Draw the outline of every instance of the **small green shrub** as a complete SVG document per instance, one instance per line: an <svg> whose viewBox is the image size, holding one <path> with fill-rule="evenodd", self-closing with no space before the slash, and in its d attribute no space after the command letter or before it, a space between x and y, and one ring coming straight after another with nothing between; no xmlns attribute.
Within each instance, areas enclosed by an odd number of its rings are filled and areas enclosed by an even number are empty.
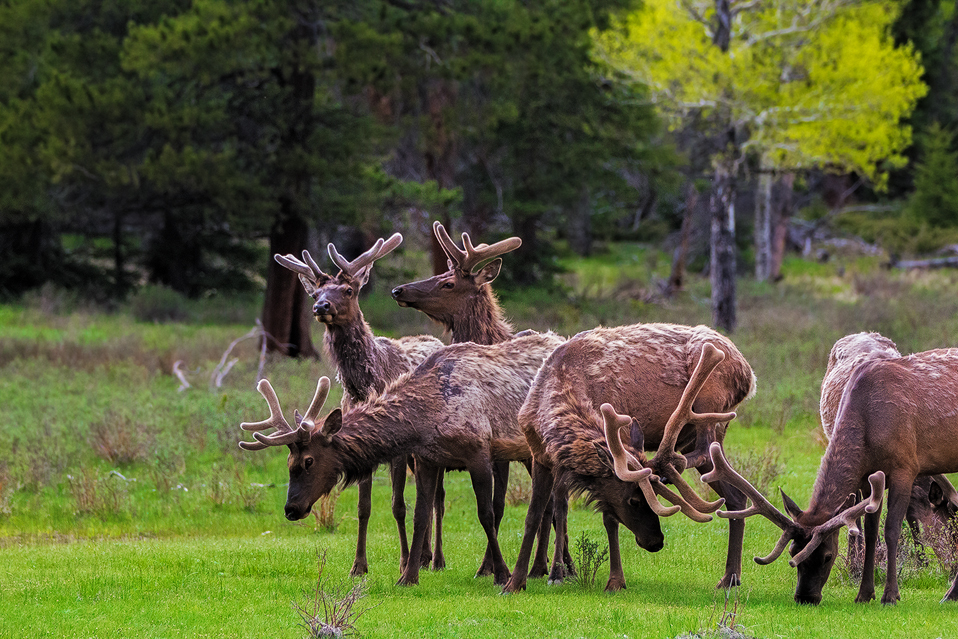
<svg viewBox="0 0 958 639"><path fill-rule="evenodd" d="M167 287L153 285L149 285L140 289L131 299L130 306L132 315L139 321L160 323L174 321L183 321L189 318L188 301L183 295Z"/></svg>
<svg viewBox="0 0 958 639"><path fill-rule="evenodd" d="M578 571L575 577L575 582L584 588L590 589L594 586L599 568L608 560L609 554L608 544L600 550L600 544L589 537L586 533L582 532L576 539L574 543L574 556L578 567Z"/></svg>

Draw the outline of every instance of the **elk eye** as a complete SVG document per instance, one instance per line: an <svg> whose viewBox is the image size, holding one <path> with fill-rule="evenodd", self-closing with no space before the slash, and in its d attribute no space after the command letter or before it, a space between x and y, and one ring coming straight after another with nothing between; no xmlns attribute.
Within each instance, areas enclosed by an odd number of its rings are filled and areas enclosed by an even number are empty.
<svg viewBox="0 0 958 639"><path fill-rule="evenodd" d="M830 563L831 562L833 557L832 553L827 553L824 558L826 563Z"/></svg>
<svg viewBox="0 0 958 639"><path fill-rule="evenodd" d="M353 290L350 286L349 288L347 288L345 292L346 296L352 296L353 292Z"/></svg>
<svg viewBox="0 0 958 639"><path fill-rule="evenodd" d="M304 461L304 465L306 469L311 468L309 467L313 464L314 460L312 457L306 457Z"/></svg>
<svg viewBox="0 0 958 639"><path fill-rule="evenodd" d="M441 288L444 289L450 289L454 288L454 283L450 282L446 282L442 284Z"/></svg>

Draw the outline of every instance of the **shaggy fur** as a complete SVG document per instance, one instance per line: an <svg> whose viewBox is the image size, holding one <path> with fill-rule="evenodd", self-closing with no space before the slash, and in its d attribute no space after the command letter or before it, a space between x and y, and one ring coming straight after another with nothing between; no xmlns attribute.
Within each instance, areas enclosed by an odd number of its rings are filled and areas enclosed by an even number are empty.
<svg viewBox="0 0 958 639"><path fill-rule="evenodd" d="M617 503L623 498L620 481L612 475L599 405L608 401L618 413L632 416L633 447L626 450L644 462L643 450L656 450L661 443L666 423L678 405L705 344L710 343L726 354L725 360L714 369L693 405L696 412L728 412L755 393L756 379L752 369L736 347L725 337L704 326L693 327L667 324L642 324L612 328L599 328L576 335L556 350L539 371L518 418L538 464L551 473L551 480L564 482L570 489L586 492L604 514L617 513L606 525L610 535L610 549L614 543L611 529L629 513ZM695 447L701 461L694 465L706 467L708 443L724 439L724 425L718 424L704 435L687 425L678 438L677 449L687 451ZM731 582L740 576L741 534L731 536L725 581ZM507 591L523 588L524 566L518 564ZM609 589L625 587L610 576ZM741 528L743 524L732 522L732 527Z"/></svg>
<svg viewBox="0 0 958 639"><path fill-rule="evenodd" d="M502 583L510 576L498 548L492 508L492 461L530 461L531 453L516 418L531 381L543 361L565 339L550 332L534 333L495 345L454 344L430 356L419 367L395 380L381 393L349 408L345 413L335 409L314 432L308 445L290 455L291 490L288 506L304 516L314 502L340 482L349 483L370 473L377 465L398 455L415 455L417 462L417 494L413 543L400 584L417 584L421 557L438 472L445 468L468 470L473 478L482 524L487 536L496 582ZM315 478L301 483L293 500L293 476L300 471ZM307 469L305 458L311 458L311 469Z"/></svg>
<svg viewBox="0 0 958 639"><path fill-rule="evenodd" d="M882 470L887 477L888 505L884 532L888 553L888 566L882 603L895 603L899 597L896 563L897 548L903 520L908 510L917 476L958 472L958 349L939 349L901 357L868 357L854 369L843 390L830 441L822 460L808 510L797 514L795 521L807 529L827 520L839 509L849 494L858 490L870 474ZM865 517L865 563L862 581L856 601L868 601L874 598L874 553L878 534L879 512ZM802 564L810 564L805 570L812 573L816 565L825 567L825 577L816 584L818 598L831 565L818 554L813 554ZM798 592L811 592L803 585L800 571ZM957 597L953 588L948 597Z"/></svg>

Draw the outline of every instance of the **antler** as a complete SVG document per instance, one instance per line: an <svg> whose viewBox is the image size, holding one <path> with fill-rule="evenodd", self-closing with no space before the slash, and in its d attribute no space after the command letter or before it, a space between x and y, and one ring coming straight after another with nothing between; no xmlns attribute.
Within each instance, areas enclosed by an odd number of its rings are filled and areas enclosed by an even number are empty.
<svg viewBox="0 0 958 639"><path fill-rule="evenodd" d="M878 471L867 477L872 489L869 498L841 511L827 521L813 528L811 532L811 539L807 545L789 561L790 566L795 567L807 558L824 539L827 535L843 526L848 526L850 535L855 536L860 535L856 520L864 513L874 514L881 508L884 493L885 477L883 471Z"/></svg>
<svg viewBox="0 0 958 639"><path fill-rule="evenodd" d="M726 357L725 353L710 343L706 343L703 347L699 360L683 393L678 405L666 424L662 440L655 457L663 457L667 460L678 455L675 450L675 445L682 428L687 424L692 424L696 427L711 424L730 421L737 415L733 412L725 413L695 413L692 409L692 405L707 381L711 373ZM684 498L699 512L714 512L723 504L724 500L709 502L702 499L685 481L677 470L667 461L660 470L676 487Z"/></svg>
<svg viewBox="0 0 958 639"><path fill-rule="evenodd" d="M713 470L702 476L702 480L709 483L717 481L722 481L742 491L752 503L752 507L738 511L718 511L718 516L728 519L743 519L756 514L761 514L781 529L783 533L772 552L764 557L754 557L755 562L764 565L769 564L777 558L785 548L797 530L796 524L785 514L780 511L759 491L749 482L731 467L719 442L712 442L709 451L713 465Z"/></svg>
<svg viewBox="0 0 958 639"><path fill-rule="evenodd" d="M239 446L245 450L261 450L270 446L286 445L308 442L316 419L324 404L329 392L330 382L329 377L323 376L318 382L314 396L305 415L301 417L296 413L297 428L292 428L283 416L282 410L277 395L268 380L264 379L259 382L257 389L266 400L270 411L269 419L257 422L244 422L239 425L243 430L254 431L255 442L239 441ZM274 435L265 435L259 431L276 428Z"/></svg>
<svg viewBox="0 0 958 639"><path fill-rule="evenodd" d="M879 471L869 476L868 480L871 486L871 495L868 499L843 510L824 523L808 531L776 508L753 486L730 466L719 443L715 442L709 447L714 469L702 477L703 481L711 482L720 480L730 484L742 491L751 500L753 505L747 509L739 511L721 511L717 513L720 517L732 519L742 519L755 514L763 515L783 530L783 534L770 554L762 558L756 556L755 561L763 565L771 563L781 555L790 540L800 531L812 537L803 550L790 559L789 563L793 568L806 559L824 539L827 535L843 525L847 525L852 536L860 534L856 521L863 513L873 513L881 508L885 480L884 473Z"/></svg>
<svg viewBox="0 0 958 639"><path fill-rule="evenodd" d="M331 277L322 271L306 249L302 252L303 258L303 262L290 254L284 255L274 254L274 258L276 262L288 269L297 273L306 280L315 284L322 279Z"/></svg>
<svg viewBox="0 0 958 639"><path fill-rule="evenodd" d="M651 469L644 467L640 460L626 450L621 440L622 430L630 425L632 421L630 417L618 414L610 404L604 403L600 408L603 416L605 433L613 461L615 474L621 480L634 483L638 485L650 507L657 515L664 517L670 516L680 511L693 520L702 523L711 521L711 517L698 511L680 496L666 488L652 473ZM655 496L659 494L675 505L667 507L662 505ZM632 465L640 470L631 470ZM721 499L720 504L725 502Z"/></svg>
<svg viewBox="0 0 958 639"><path fill-rule="evenodd" d="M361 270L391 252L402 243L404 237L399 233L394 233L388 240L378 239L375 245L352 261L348 261L340 255L333 244L329 243L327 247L329 256L333 263L340 268L342 272L351 277L356 277Z"/></svg>
<svg viewBox="0 0 958 639"><path fill-rule="evenodd" d="M481 263L521 247L521 239L517 237L512 237L489 246L483 243L474 247L467 232L461 233L465 250L461 250L451 239L442 225L439 221L435 221L433 225L434 232L450 261L452 266L466 273L470 273L477 266Z"/></svg>

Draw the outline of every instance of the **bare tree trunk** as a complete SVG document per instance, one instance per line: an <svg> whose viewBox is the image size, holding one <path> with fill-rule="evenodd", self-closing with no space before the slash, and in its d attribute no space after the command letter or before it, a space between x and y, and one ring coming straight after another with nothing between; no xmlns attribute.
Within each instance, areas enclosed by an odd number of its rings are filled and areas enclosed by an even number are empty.
<svg viewBox="0 0 958 639"><path fill-rule="evenodd" d="M716 328L730 333L734 331L736 324L736 272L735 249L735 173L737 166L735 160L723 156L716 164L710 204L711 220L711 233L710 270L712 310L712 324Z"/></svg>
<svg viewBox="0 0 958 639"><path fill-rule="evenodd" d="M693 184L689 182L686 187L685 202L685 209L680 231L680 240L678 245L674 250L667 290L667 295L671 296L676 292L682 290L684 285L687 256L693 217L698 204L699 193Z"/></svg>
<svg viewBox="0 0 958 639"><path fill-rule="evenodd" d="M570 247L577 255L585 257L590 255L593 238L591 230L591 201L588 187L582 186L579 199L572 206L567 232Z"/></svg>
<svg viewBox="0 0 958 639"><path fill-rule="evenodd" d="M772 231L773 225L773 188L775 176L763 163L759 176L759 183L755 206L755 279L762 283L770 278L772 269L773 235Z"/></svg>
<svg viewBox="0 0 958 639"><path fill-rule="evenodd" d="M779 182L781 194L779 198L778 214L774 227L772 242L771 265L770 276L773 281L779 281L781 277L781 270L785 252L790 220L794 212L794 188L795 174L791 172L783 175Z"/></svg>
<svg viewBox="0 0 958 639"><path fill-rule="evenodd" d="M456 91L450 82L440 79L432 82L424 88L425 107L430 123L430 129L425 135L427 147L424 156L429 177L434 180L440 189L449 189L455 182L455 172L454 167L456 148L455 140L450 129L447 125L448 110L456 101ZM437 238L432 237L432 255L433 274L441 274L448 270L447 257ZM442 224L449 230L450 226L450 217L448 211L443 211L440 215Z"/></svg>
<svg viewBox="0 0 958 639"><path fill-rule="evenodd" d="M268 350L290 356L318 357L319 353L312 344L311 333L312 321L310 299L294 273L270 259L269 263L262 321ZM308 236L308 224L300 218L291 217L276 223L270 234L270 256L277 253L299 255L307 248Z"/></svg>

